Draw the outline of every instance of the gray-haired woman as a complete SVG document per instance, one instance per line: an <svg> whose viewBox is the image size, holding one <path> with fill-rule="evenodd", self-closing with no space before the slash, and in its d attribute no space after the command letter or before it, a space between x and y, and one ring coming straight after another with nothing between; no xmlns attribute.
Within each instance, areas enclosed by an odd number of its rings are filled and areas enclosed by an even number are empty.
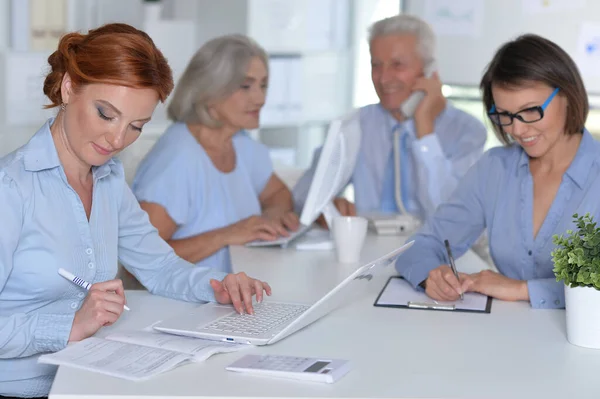
<svg viewBox="0 0 600 399"><path fill-rule="evenodd" d="M243 244L259 239L268 240L287 235L298 227L298 218L293 212L291 192L274 173L267 148L249 137L245 130L259 127L259 113L264 104L268 82L268 59L264 50L250 38L242 35L227 35L209 41L195 54L177 85L168 110L169 116L174 122L142 162L133 183L134 192L162 237L171 245L179 256L198 265L215 267L227 272L232 269L228 245Z"/></svg>

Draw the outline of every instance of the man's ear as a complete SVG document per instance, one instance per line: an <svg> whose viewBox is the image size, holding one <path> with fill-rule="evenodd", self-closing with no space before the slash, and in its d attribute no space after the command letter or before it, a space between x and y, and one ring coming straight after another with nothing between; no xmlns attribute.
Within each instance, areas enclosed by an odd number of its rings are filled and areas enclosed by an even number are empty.
<svg viewBox="0 0 600 399"><path fill-rule="evenodd" d="M62 80L61 85L61 96L63 103L68 104L70 99L71 98L73 94L73 90L72 81L70 75L67 73L65 73Z"/></svg>

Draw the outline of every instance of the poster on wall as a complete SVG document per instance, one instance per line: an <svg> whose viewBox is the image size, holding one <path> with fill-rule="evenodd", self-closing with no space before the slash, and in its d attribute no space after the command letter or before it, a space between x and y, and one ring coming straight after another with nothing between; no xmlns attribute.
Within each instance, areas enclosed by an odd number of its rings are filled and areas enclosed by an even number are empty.
<svg viewBox="0 0 600 399"><path fill-rule="evenodd" d="M584 78L595 77L600 76L600 24L598 23L585 22L581 26L577 46L577 51L575 56L575 60Z"/></svg>
<svg viewBox="0 0 600 399"><path fill-rule="evenodd" d="M583 9L586 4L586 0L522 0L523 13L526 15L561 13Z"/></svg>
<svg viewBox="0 0 600 399"><path fill-rule="evenodd" d="M485 2L478 0L427 0L425 4L425 11L424 18L432 27L438 36L458 36L479 37L481 34L484 16L485 6Z"/></svg>

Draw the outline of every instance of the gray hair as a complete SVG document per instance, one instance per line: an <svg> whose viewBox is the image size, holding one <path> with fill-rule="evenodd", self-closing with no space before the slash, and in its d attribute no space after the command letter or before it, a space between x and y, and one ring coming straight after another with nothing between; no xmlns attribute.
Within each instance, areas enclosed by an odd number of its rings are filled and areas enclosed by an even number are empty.
<svg viewBox="0 0 600 399"><path fill-rule="evenodd" d="M246 77L247 69L252 58L259 57L268 69L268 57L264 49L249 37L238 34L222 36L211 40L204 44L191 59L176 87L167 111L169 118L175 121L193 124L201 124L211 127L219 127L221 123L210 116L209 106L228 97L238 90Z"/></svg>
<svg viewBox="0 0 600 399"><path fill-rule="evenodd" d="M435 35L432 29L426 22L419 18L411 15L400 14L375 22L369 29L369 44L377 37L391 35L404 35L406 34L414 36L417 40L417 47L424 63L428 64L434 60L435 56L435 50L436 40Z"/></svg>

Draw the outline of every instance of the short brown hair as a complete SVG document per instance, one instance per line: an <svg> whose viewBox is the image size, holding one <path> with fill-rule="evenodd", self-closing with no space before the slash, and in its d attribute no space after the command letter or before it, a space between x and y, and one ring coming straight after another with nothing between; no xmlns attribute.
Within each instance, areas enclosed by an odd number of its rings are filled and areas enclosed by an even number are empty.
<svg viewBox="0 0 600 399"><path fill-rule="evenodd" d="M87 35L75 32L67 34L61 38L57 50L49 56L48 60L51 70L45 79L43 89L45 94L52 103L45 108L57 107L62 103L61 86L64 75L68 73L72 81L74 90L88 84L99 83L139 88L150 88L156 91L161 102L165 101L174 86L172 72L165 57L147 34L129 25L120 23L111 23L89 31Z"/></svg>
<svg viewBox="0 0 600 399"><path fill-rule="evenodd" d="M491 90L493 84L506 87L516 87L535 82L543 83L553 88L560 88L559 94L565 96L568 103L567 116L564 129L567 134L582 133L589 110L588 98L586 90L576 65L569 55L556 44L549 40L534 34L526 34L504 44L496 53L486 70L480 84L486 113L490 110L494 103ZM497 137L506 145L512 141L502 127L494 124L494 129Z"/></svg>

